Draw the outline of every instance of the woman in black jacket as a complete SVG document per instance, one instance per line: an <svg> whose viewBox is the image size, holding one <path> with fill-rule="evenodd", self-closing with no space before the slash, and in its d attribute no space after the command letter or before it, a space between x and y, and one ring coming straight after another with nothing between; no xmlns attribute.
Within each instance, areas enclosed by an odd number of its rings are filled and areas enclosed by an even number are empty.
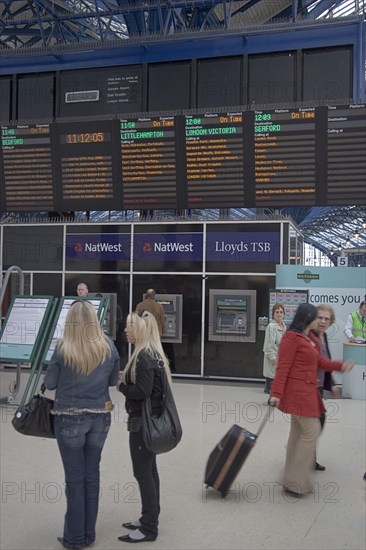
<svg viewBox="0 0 366 550"><path fill-rule="evenodd" d="M162 405L163 391L161 377L161 367L165 368L169 382L172 380L167 359L162 348L157 324L153 315L146 311L138 313L132 313L128 315L125 332L128 341L134 345L134 351L121 376L121 380L117 387L126 397L126 410L128 414L128 430L130 434L130 450L134 475L139 485L142 504L142 513L140 519L127 523L123 523L124 527L131 530L130 534L117 537L123 542L139 542L156 540L158 533L158 518L160 511L160 498L159 479L156 462L156 455L147 449L143 440L141 428L141 415L142 401L150 396L153 413L160 415L162 411Z"/></svg>

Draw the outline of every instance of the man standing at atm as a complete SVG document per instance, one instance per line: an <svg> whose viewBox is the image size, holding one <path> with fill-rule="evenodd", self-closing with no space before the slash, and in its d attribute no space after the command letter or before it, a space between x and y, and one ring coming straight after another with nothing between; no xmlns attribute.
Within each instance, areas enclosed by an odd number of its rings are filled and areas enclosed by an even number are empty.
<svg viewBox="0 0 366 550"><path fill-rule="evenodd" d="M158 327L160 336L164 335L165 329L165 316L163 307L155 299L156 294L155 290L151 288L146 291L145 298L142 302L138 303L136 307L136 312L138 313L143 311L147 311L151 313L155 318L157 322Z"/></svg>

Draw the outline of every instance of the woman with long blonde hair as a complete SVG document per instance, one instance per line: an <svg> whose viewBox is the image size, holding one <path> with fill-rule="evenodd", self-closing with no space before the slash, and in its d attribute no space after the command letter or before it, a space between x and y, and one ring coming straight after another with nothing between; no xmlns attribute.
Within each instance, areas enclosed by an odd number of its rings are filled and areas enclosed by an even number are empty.
<svg viewBox="0 0 366 550"><path fill-rule="evenodd" d="M65 548L82 548L93 543L95 539L95 528L98 511L100 476L99 467L102 451L111 423L111 411L113 407L109 392L109 386L114 386L118 380L119 372L119 355L112 341L103 333L93 306L85 300L79 300L71 305L66 318L63 337L59 340L45 375L44 382L45 387L51 390L56 389L55 402L53 411L55 416L55 433L65 472L67 507L65 518L63 537L57 538Z"/></svg>
<svg viewBox="0 0 366 550"><path fill-rule="evenodd" d="M162 349L158 327L154 316L145 310L138 313L128 314L125 332L128 342L134 344L134 350L122 374L121 379L117 387L126 397L126 410L128 414L128 430L130 434L129 443L134 475L139 485L142 504L142 512L140 518L131 522L123 523L122 526L132 531L127 535L120 536L119 540L126 542L140 542L156 540L158 533L158 519L160 511L160 485L156 462L156 454L147 449L142 436L141 423L141 417L142 401L150 397L153 414L160 415L162 411L163 389L161 372L164 368L170 384L171 376L168 361Z"/></svg>

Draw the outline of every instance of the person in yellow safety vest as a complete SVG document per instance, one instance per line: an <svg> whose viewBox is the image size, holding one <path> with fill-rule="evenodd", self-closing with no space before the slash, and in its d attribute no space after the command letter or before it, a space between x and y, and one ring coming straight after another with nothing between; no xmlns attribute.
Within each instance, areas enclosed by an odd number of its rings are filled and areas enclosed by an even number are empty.
<svg viewBox="0 0 366 550"><path fill-rule="evenodd" d="M359 342L366 342L366 301L361 302L361 303L358 311L355 311L350 314L347 319L344 331L350 343Z"/></svg>

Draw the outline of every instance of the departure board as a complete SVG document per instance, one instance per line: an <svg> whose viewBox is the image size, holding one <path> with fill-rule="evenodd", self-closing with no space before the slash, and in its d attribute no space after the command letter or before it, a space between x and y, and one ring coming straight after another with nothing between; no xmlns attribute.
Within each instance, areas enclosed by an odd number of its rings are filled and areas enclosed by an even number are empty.
<svg viewBox="0 0 366 550"><path fill-rule="evenodd" d="M86 121L56 124L57 130L55 138L55 148L57 152L57 169L56 173L57 185L60 194L58 198L59 209L63 211L76 210L112 210L121 208L122 202L118 199L115 187L116 177L113 155L113 121Z"/></svg>
<svg viewBox="0 0 366 550"><path fill-rule="evenodd" d="M198 208L244 206L243 157L243 114L239 113L209 113L185 116L185 143L187 200L188 208Z"/></svg>
<svg viewBox="0 0 366 550"><path fill-rule="evenodd" d="M176 119L172 116L163 116L161 117L147 117L132 119L122 119L120 123L121 167L124 209L145 208L177 208L176 133Z"/></svg>
<svg viewBox="0 0 366 550"><path fill-rule="evenodd" d="M335 106L328 106L328 205L366 204L366 104Z"/></svg>
<svg viewBox="0 0 366 550"><path fill-rule="evenodd" d="M296 108L294 109L281 109L261 111L255 111L254 118L255 179L256 205L260 207L269 206L309 205L315 205L316 165L315 149L316 131L316 117L315 108L304 109Z"/></svg>
<svg viewBox="0 0 366 550"><path fill-rule="evenodd" d="M54 211L54 187L52 173L50 124L33 124L31 125L1 126L2 170L2 196L5 203L3 210L12 211Z"/></svg>

